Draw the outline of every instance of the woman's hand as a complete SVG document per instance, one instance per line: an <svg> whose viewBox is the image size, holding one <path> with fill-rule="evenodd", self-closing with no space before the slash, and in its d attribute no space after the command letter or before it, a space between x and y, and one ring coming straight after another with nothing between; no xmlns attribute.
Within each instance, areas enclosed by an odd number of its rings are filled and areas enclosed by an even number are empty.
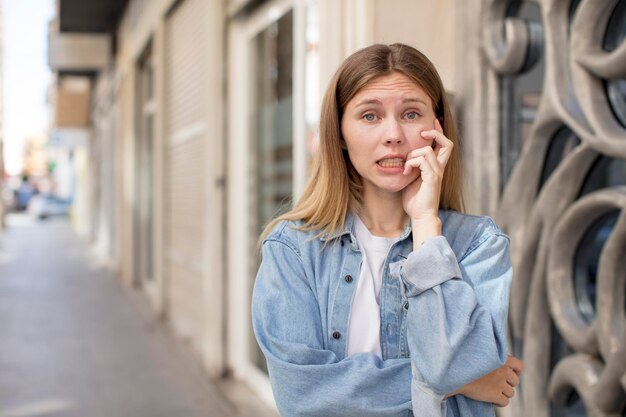
<svg viewBox="0 0 626 417"><path fill-rule="evenodd" d="M523 369L523 362L514 356L509 355L506 362L503 366L480 378L466 385L459 390L451 395L461 394L475 400L492 403L500 407L504 407L508 405L510 400L514 395L514 388L518 385L520 381L519 377Z"/></svg>
<svg viewBox="0 0 626 417"><path fill-rule="evenodd" d="M442 181L446 165L452 152L453 144L444 134L440 122L435 118L434 129L421 132L423 137L433 139L433 147L427 146L413 150L408 154L403 175L408 175L415 169L419 169L418 178L403 190L403 208L411 219L413 227L414 248L418 247L424 240L441 234L441 226L438 214Z"/></svg>

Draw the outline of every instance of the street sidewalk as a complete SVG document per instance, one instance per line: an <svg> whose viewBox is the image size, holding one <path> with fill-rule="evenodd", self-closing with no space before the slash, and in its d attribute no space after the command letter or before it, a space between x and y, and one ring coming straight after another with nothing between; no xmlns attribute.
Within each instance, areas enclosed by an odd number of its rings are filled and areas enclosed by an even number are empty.
<svg viewBox="0 0 626 417"><path fill-rule="evenodd" d="M111 272L96 265L89 255L87 247L71 231L66 221L56 220L37 222L24 215L14 215L8 218L9 228L0 234L0 417L228 417L277 416L260 403L243 384L230 381L216 385L205 374L187 346L155 319L142 294L122 286ZM229 402L234 396L242 401Z"/></svg>

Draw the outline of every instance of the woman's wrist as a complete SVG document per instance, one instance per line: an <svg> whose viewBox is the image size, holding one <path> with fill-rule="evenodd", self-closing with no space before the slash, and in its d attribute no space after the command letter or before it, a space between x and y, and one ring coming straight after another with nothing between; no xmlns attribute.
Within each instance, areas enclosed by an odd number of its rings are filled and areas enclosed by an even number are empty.
<svg viewBox="0 0 626 417"><path fill-rule="evenodd" d="M413 249L416 250L423 244L423 242L433 237L440 236L442 233L442 223L440 219L437 215L431 215L433 216L421 217L418 219L412 218L411 220L413 241Z"/></svg>

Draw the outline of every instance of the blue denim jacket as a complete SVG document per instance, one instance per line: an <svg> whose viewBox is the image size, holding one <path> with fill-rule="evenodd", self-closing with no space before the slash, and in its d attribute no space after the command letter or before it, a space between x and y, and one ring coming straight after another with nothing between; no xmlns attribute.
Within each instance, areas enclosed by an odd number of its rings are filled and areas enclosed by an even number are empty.
<svg viewBox="0 0 626 417"><path fill-rule="evenodd" d="M445 400L444 396L503 365L507 357L506 328L510 285L512 273L508 250L509 238L488 218L441 210L443 235L426 241L414 252L409 223L398 241L392 246L384 266L380 298L382 360L371 352L346 356L349 317L362 259L353 232L353 216L348 214L343 232L324 238L314 238L315 233L294 230L300 223L281 222L263 242L263 256L254 287L252 303L253 326L259 344L266 358L273 391L281 416L297 416L418 416L495 416L493 405L457 395Z"/></svg>

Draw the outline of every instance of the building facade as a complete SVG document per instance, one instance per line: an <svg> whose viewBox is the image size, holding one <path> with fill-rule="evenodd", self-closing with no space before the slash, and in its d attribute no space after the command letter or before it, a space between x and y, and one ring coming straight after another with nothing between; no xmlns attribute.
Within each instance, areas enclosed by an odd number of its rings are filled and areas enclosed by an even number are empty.
<svg viewBox="0 0 626 417"><path fill-rule="evenodd" d="M0 107L0 132L4 132L4 89L3 85L4 79L4 35L4 17L2 4L0 7L0 33L3 33L0 36ZM4 230L5 224L5 219L6 211L4 195L5 191L3 186L2 197L0 200L0 230ZM5 176L4 149L4 134L0 133L0 173L2 173L3 180Z"/></svg>
<svg viewBox="0 0 626 417"><path fill-rule="evenodd" d="M468 212L492 215L511 236L515 275L511 299L510 328L512 353L523 358L527 368L515 402L501 414L524 416L624 416L626 376L624 240L626 228L621 212L626 202L626 95L625 0L548 0L526 1L492 0L179 0L82 1L58 0L58 30L51 28L51 65L60 76L85 76L90 84L88 143L79 164L86 194L80 223L100 255L118 271L122 282L146 292L156 313L190 344L211 377L231 375L251 386L270 406L273 401L264 361L251 333L250 296L258 261L257 238L262 226L302 193L317 143L316 128L323 89L342 59L357 49L375 42L412 44L431 58L442 75L462 132ZM94 20L84 19L86 6Z"/></svg>

